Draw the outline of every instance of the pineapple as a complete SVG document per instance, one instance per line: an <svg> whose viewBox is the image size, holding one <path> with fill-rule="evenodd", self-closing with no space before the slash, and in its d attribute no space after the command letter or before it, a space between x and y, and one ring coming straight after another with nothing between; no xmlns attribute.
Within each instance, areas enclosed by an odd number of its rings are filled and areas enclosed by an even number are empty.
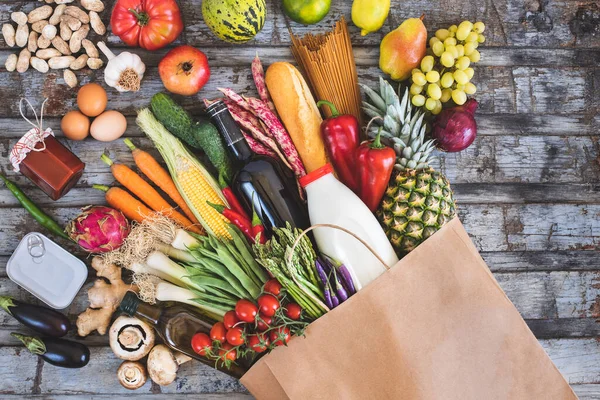
<svg viewBox="0 0 600 400"><path fill-rule="evenodd" d="M426 125L424 121L424 113L420 110L413 110L410 101L409 92L406 88L402 101L388 82L381 78L379 93L363 85L367 99L363 103L363 109L369 117L374 118L372 126L368 133L373 138L382 127L381 135L391 143L397 155L395 169L381 204L376 214L388 237L399 256L405 255L438 230L456 215L455 203L449 183L445 176L429 166L434 148L434 140L425 141Z"/></svg>

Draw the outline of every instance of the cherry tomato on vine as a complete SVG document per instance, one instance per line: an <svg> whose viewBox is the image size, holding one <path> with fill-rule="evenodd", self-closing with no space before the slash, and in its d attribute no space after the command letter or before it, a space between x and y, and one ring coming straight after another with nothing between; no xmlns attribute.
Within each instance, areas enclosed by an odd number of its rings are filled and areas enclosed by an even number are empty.
<svg viewBox="0 0 600 400"><path fill-rule="evenodd" d="M271 331L269 336L271 341L273 345L278 346L280 346L288 343L290 338L290 332L289 328L285 327L280 327Z"/></svg>
<svg viewBox="0 0 600 400"><path fill-rule="evenodd" d="M264 289L265 292L273 294L274 296L278 296L280 295L282 286L277 279L273 278L274 279L271 279L265 284Z"/></svg>
<svg viewBox="0 0 600 400"><path fill-rule="evenodd" d="M263 315L272 317L280 307L280 303L275 296L268 294L264 294L259 296L257 300L260 312Z"/></svg>
<svg viewBox="0 0 600 400"><path fill-rule="evenodd" d="M208 350L212 349L212 342L210 338L207 334L199 332L195 334L192 338L191 344L193 351L202 356L206 356Z"/></svg>
<svg viewBox="0 0 600 400"><path fill-rule="evenodd" d="M301 316L302 310L302 309L298 304L294 303L290 303L285 306L285 315L291 319L294 320L299 320Z"/></svg>
<svg viewBox="0 0 600 400"><path fill-rule="evenodd" d="M228 343L224 343L221 347L219 351L219 355L222 361L230 360L231 361L235 361L237 357L237 350L233 348L233 346Z"/></svg>
<svg viewBox="0 0 600 400"><path fill-rule="evenodd" d="M234 327L230 329L229 329L226 334L226 338L227 342L233 346L239 346L245 343L245 334L243 328L239 327Z"/></svg>
<svg viewBox="0 0 600 400"><path fill-rule="evenodd" d="M213 341L217 341L221 343L225 343L226 341L226 336L227 330L223 322L218 322L213 325L213 326L210 331L210 337Z"/></svg>
<svg viewBox="0 0 600 400"><path fill-rule="evenodd" d="M242 299L237 302L235 309L236 314L239 320L249 323L254 322L255 318L258 313L258 309L256 305L250 301L245 299Z"/></svg>
<svg viewBox="0 0 600 400"><path fill-rule="evenodd" d="M271 324L272 325L273 321L272 317L266 316L262 314L259 314L259 317L256 322L256 326L257 330L261 331L265 331L270 328Z"/></svg>
<svg viewBox="0 0 600 400"><path fill-rule="evenodd" d="M237 316L235 311L231 309L231 311L226 312L223 318L223 322L225 326L225 328L229 330L233 327L239 322L239 318Z"/></svg>
<svg viewBox="0 0 600 400"><path fill-rule="evenodd" d="M270 343L270 339L264 334L255 334L248 337L248 347L252 350L257 353L261 353L267 350Z"/></svg>

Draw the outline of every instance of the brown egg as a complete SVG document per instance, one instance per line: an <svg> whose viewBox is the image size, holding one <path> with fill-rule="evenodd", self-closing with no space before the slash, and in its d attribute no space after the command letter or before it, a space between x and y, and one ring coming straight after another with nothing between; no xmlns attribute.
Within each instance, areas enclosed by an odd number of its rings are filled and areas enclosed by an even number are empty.
<svg viewBox="0 0 600 400"><path fill-rule="evenodd" d="M61 129L64 134L68 139L77 141L85 139L89 135L90 129L90 121L88 117L78 111L70 111L62 118L61 123Z"/></svg>
<svg viewBox="0 0 600 400"><path fill-rule="evenodd" d="M125 117L119 111L109 110L111 111L106 111L96 118L93 122L90 129L91 135L97 140L107 142L115 140L122 136L125 132L127 127L127 122Z"/></svg>
<svg viewBox="0 0 600 400"><path fill-rule="evenodd" d="M80 87L77 97L77 105L82 113L90 117L94 117L99 115L106 109L107 101L107 92L98 84L94 83L90 83Z"/></svg>

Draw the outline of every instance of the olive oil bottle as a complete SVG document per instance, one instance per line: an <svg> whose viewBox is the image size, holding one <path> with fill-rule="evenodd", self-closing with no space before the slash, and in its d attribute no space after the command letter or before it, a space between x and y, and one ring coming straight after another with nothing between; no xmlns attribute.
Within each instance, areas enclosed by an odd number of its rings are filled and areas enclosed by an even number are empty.
<svg viewBox="0 0 600 400"><path fill-rule="evenodd" d="M152 326L167 346L174 350L182 353L238 379L245 373L249 366L244 359L238 360L228 368L221 362L203 357L194 352L191 346L192 337L199 332L209 334L211 328L216 321L184 305L176 305L168 307L161 307L142 302L134 292L127 292L120 305L120 310L127 315L141 320Z"/></svg>

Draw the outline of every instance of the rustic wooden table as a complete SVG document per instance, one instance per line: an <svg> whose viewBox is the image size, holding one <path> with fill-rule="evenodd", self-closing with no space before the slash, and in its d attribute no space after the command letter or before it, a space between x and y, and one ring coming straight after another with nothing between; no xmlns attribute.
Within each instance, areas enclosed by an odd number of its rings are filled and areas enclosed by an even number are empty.
<svg viewBox="0 0 600 400"><path fill-rule="evenodd" d="M481 61L476 67L479 137L466 152L440 155L440 167L453 184L459 202L461 219L496 277L549 354L582 399L600 398L600 280L600 174L598 129L600 125L600 9L597 0L559 1L555 0L419 1L393 1L391 14L382 32L388 32L408 17L424 15L430 33L466 19L485 21L487 28ZM171 398L236 399L249 398L242 386L231 378L197 363L183 366L176 383L164 388L149 384L132 394L119 386L114 373L120 363L107 346L107 337L91 336L84 341L92 346L92 362L82 370L60 369L44 363L21 348L8 334L12 331L27 331L6 314L0 311L0 399L28 397L82 399L118 398L124 394L140 400L162 393L172 394ZM121 141L106 144L91 140L67 143L86 164L86 172L76 188L55 203L23 177L9 170L8 154L16 140L29 128L18 112L18 98L25 97L39 105L44 97L49 98L45 122L60 135L60 117L75 106L76 89L69 89L63 82L61 73L7 72L2 65L12 52L0 38L0 150L4 160L1 169L25 189L32 199L63 223L75 216L83 205L103 203L103 194L91 188L91 184L112 184L113 178L99 157L106 149L119 161L132 165L131 155ZM304 27L287 21L276 0L270 0L267 24L254 41L240 47L223 43L211 34L201 18L201 0L181 1L186 28L178 43L187 43L206 51L212 68L212 78L200 95L182 100L190 110L200 110L200 98L216 96L216 87L228 86L245 93L254 91L248 66L257 51L266 65L277 60L290 60L288 27L297 33L323 31L343 14L349 19L351 0L334 0L330 14L318 26ZM4 187L0 187L0 293L31 301L37 300L9 280L3 267L22 236L29 231L42 230ZM149 66L140 93L119 94L110 89L108 107L128 115L128 134L139 147L150 149L150 143L134 125L135 110L148 104L151 96L162 89L156 65L167 50L152 52L135 50ZM374 83L380 74L378 67L378 45L383 33L361 37L356 28L351 28L361 82ZM10 12L21 9L27 11L41 4L34 1L0 1L0 24L8 21ZM88 305L84 290L66 311L73 319ZM103 82L103 73L84 70L76 74L82 82ZM117 38L109 34L107 40L114 47L123 47ZM103 12L104 21L109 20L109 11Z"/></svg>

